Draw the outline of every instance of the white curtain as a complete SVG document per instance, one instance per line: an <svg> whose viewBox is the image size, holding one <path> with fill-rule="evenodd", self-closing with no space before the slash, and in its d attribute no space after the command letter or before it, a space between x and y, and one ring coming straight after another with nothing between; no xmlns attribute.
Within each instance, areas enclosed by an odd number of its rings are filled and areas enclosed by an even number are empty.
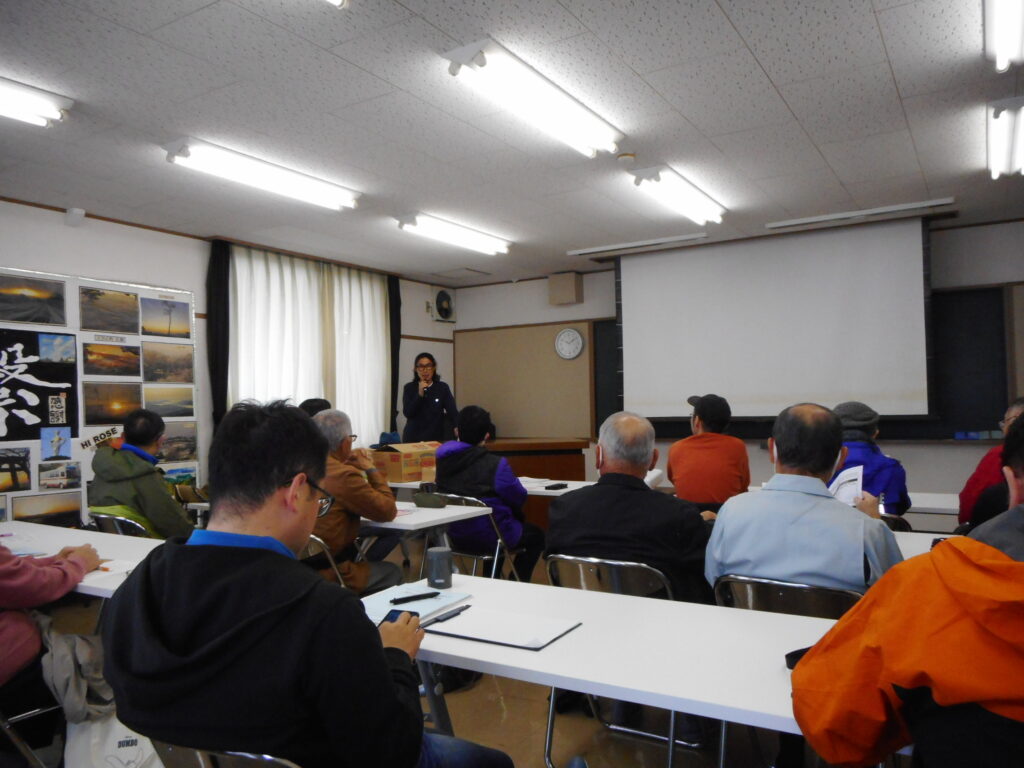
<svg viewBox="0 0 1024 768"><path fill-rule="evenodd" d="M388 423L390 376L389 329L386 279L384 275L233 245L231 264L231 327L228 394L229 405L248 399L263 401L289 399L296 404L310 397L323 397L350 416L361 446L375 442Z"/></svg>

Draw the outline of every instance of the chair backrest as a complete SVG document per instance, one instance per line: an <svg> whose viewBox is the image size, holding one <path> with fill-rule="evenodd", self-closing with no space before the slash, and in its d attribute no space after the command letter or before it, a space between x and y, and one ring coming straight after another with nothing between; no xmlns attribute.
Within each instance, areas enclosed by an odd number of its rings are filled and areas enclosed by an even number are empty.
<svg viewBox="0 0 1024 768"><path fill-rule="evenodd" d="M139 514L129 507L116 505L107 507L91 507L89 511L90 518L97 526L101 532L122 535L149 538L158 538L155 532L139 519Z"/></svg>
<svg viewBox="0 0 1024 768"><path fill-rule="evenodd" d="M714 588L717 605L771 612L831 619L838 619L859 600L861 594L851 590L828 588L775 580L735 575L724 575L717 580Z"/></svg>
<svg viewBox="0 0 1024 768"><path fill-rule="evenodd" d="M447 504L453 506L465 506L484 507L488 504L477 498L455 494L443 493L438 492L438 495L444 498Z"/></svg>
<svg viewBox="0 0 1024 768"><path fill-rule="evenodd" d="M338 566L328 545L321 538L311 534L307 543L299 557L301 559L309 558L320 554L324 555L340 586L345 586Z"/></svg>
<svg viewBox="0 0 1024 768"><path fill-rule="evenodd" d="M202 503L208 501L193 486L182 483L178 483L173 486L175 498L182 504L195 503Z"/></svg>
<svg viewBox="0 0 1024 768"><path fill-rule="evenodd" d="M911 524L904 518L900 516L887 514L882 513L880 517L883 522L893 531L900 532L912 532L913 530Z"/></svg>
<svg viewBox="0 0 1024 768"><path fill-rule="evenodd" d="M288 760L264 755L236 752L219 752L182 747L152 740L154 748L160 760L166 768L300 768L296 764Z"/></svg>
<svg viewBox="0 0 1024 768"><path fill-rule="evenodd" d="M660 570L643 563L596 558L554 554L546 556L548 577L551 585L637 596L662 596L673 599L671 586L667 578Z"/></svg>

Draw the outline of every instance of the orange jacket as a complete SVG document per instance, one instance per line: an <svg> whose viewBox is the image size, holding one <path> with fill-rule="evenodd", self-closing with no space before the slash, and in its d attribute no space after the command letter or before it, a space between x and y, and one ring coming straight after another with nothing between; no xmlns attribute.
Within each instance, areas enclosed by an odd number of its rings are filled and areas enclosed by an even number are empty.
<svg viewBox="0 0 1024 768"><path fill-rule="evenodd" d="M974 702L994 714L1024 722L1024 564L989 545L958 536L940 544L932 551L891 568L798 664L792 676L794 713L803 733L817 753L832 765L864 765L876 763L912 741L893 685L908 689L927 687L940 707Z"/></svg>

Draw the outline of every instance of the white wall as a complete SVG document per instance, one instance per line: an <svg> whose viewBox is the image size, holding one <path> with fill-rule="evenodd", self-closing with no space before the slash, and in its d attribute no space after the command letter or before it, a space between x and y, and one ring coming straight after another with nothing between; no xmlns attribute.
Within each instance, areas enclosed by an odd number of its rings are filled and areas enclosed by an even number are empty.
<svg viewBox="0 0 1024 768"><path fill-rule="evenodd" d="M205 276L210 247L209 242L86 218L79 227L64 226L63 213L0 201L0 263L4 266L193 291L197 315L206 313ZM212 410L206 348L206 324L204 319L196 318L195 378L196 392L195 412L199 433L199 459L201 476L205 478L206 454L212 432Z"/></svg>
<svg viewBox="0 0 1024 768"><path fill-rule="evenodd" d="M456 330L492 327L607 318L615 316L615 295L614 272L606 271L583 275L583 302L575 305L552 306L548 302L548 284L546 278L519 282L459 289L455 292Z"/></svg>
<svg viewBox="0 0 1024 768"><path fill-rule="evenodd" d="M933 231L931 238L932 288L954 288L1024 282L1024 222L1007 223Z"/></svg>

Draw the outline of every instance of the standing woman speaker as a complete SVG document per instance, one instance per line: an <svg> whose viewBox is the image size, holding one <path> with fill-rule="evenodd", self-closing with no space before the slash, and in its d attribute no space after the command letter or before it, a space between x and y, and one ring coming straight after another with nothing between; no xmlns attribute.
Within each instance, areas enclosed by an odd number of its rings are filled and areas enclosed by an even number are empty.
<svg viewBox="0 0 1024 768"><path fill-rule="evenodd" d="M442 442L451 436L454 422L458 412L454 398L449 387L436 372L436 360L432 354L424 352L416 356L413 380L405 385L403 393L403 413L407 420L402 437L403 442L437 441Z"/></svg>

